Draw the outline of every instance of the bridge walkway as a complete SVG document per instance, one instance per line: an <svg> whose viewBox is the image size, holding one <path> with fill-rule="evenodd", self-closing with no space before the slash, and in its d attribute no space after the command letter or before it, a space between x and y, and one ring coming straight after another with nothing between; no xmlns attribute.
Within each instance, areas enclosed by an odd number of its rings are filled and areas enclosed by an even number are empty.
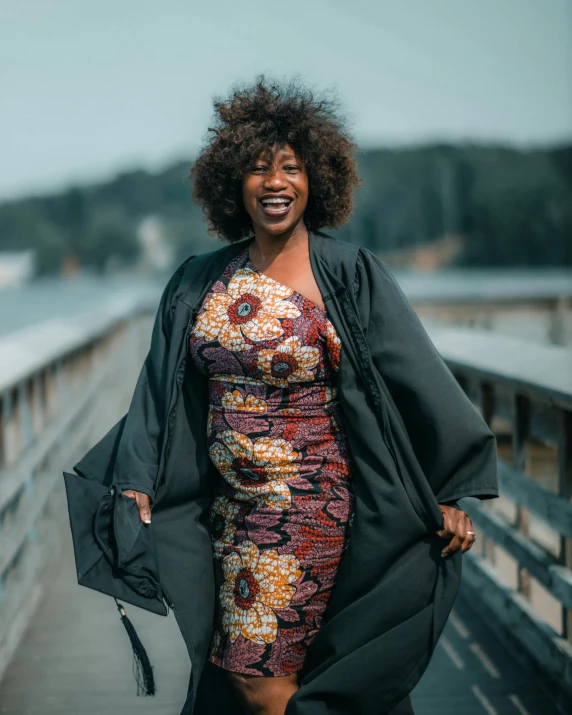
<svg viewBox="0 0 572 715"><path fill-rule="evenodd" d="M172 613L164 619L129 605L128 612L143 640L155 669L157 692L155 698L136 697L136 685L131 673L131 650L113 600L106 596L77 585L70 536L66 528L57 565L53 570L40 605L0 684L0 712L4 715L99 715L110 712L126 715L178 715L185 696L190 668L186 650ZM416 715L562 715L547 699L535 681L534 674L524 671L487 625L483 623L469 605L471 595L464 584L430 665L412 695Z"/></svg>

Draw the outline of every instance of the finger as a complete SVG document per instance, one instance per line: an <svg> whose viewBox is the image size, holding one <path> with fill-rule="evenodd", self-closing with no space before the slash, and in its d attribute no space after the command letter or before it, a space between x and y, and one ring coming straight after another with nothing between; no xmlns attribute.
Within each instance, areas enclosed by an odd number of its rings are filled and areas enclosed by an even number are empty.
<svg viewBox="0 0 572 715"><path fill-rule="evenodd" d="M447 539L451 538L455 533L455 526L449 514L445 513L444 516L444 523L443 528L435 532L440 538Z"/></svg>
<svg viewBox="0 0 572 715"><path fill-rule="evenodd" d="M463 552L465 552L469 550L473 545L476 539L476 535L474 534L467 534L467 537L463 545Z"/></svg>
<svg viewBox="0 0 572 715"><path fill-rule="evenodd" d="M147 524L151 523L151 515L150 500L149 496L143 493L138 493L136 498L139 511L140 517L143 522Z"/></svg>
<svg viewBox="0 0 572 715"><path fill-rule="evenodd" d="M469 550L473 545L476 540L476 535L470 517L467 516L467 521L468 521L466 533L467 535L467 539L464 545L463 550L464 552Z"/></svg>
<svg viewBox="0 0 572 715"><path fill-rule="evenodd" d="M444 528L440 530L435 532L440 538L446 539L450 539L455 533L455 531L450 528Z"/></svg>
<svg viewBox="0 0 572 715"><path fill-rule="evenodd" d="M456 525L456 531L454 536L448 545L443 549L442 554L443 557L447 557L456 551L460 549L464 552L468 548L467 544L471 541L471 536L466 533L469 528L466 524L466 519L459 519Z"/></svg>

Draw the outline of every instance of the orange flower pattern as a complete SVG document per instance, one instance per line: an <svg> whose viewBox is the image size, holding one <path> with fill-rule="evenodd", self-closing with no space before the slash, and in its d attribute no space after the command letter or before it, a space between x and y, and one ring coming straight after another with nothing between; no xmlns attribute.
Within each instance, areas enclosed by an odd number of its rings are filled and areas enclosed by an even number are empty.
<svg viewBox="0 0 572 715"><path fill-rule="evenodd" d="M259 550L258 546L250 540L245 540L240 543L237 552L233 551L223 558L222 565L225 580L220 589L220 600L224 611L222 627L232 644L241 634L245 639L258 643L272 643L276 640L278 631L277 609L289 606L296 591L296 587L290 584L301 576L298 559L292 554L280 554L274 549Z"/></svg>
<svg viewBox="0 0 572 715"><path fill-rule="evenodd" d="M340 560L348 542L349 529L355 504L353 470L334 381L340 362L342 344L326 312L296 291L261 273L249 260L247 246L238 253L205 296L190 336L190 353L194 366L209 379L209 406L206 430L210 458L221 476L209 514L218 599L208 660L230 671L266 676L290 674L303 666L306 651L320 627L334 584Z"/></svg>

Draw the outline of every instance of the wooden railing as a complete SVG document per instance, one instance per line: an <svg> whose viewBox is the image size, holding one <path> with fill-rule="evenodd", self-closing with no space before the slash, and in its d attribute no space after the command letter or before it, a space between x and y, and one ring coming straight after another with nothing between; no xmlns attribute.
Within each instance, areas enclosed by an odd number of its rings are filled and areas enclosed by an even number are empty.
<svg viewBox="0 0 572 715"><path fill-rule="evenodd" d="M149 296L119 294L113 303L73 319L54 320L0 340L0 678L14 652L38 603L49 571L57 562L55 558L63 530L68 523L62 474L62 469L70 467L125 411L149 341L152 317L158 297L152 289Z"/></svg>
<svg viewBox="0 0 572 715"><path fill-rule="evenodd" d="M473 604L490 624L515 647L513 651L544 681L557 703L569 707L572 700L572 350L464 329L427 326L433 341L451 370L497 436L499 448L499 500L463 499L460 504L471 517L477 533L477 543L463 558L463 581L474 595Z"/></svg>

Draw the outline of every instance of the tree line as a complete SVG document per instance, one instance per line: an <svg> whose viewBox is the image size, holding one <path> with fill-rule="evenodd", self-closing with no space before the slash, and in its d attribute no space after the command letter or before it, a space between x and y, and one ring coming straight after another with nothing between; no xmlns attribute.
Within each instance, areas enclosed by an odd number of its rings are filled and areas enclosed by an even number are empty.
<svg viewBox="0 0 572 715"><path fill-rule="evenodd" d="M459 236L461 248L453 260L457 266L572 266L572 145L546 149L525 150L495 146L435 144L405 149L380 149L359 152L359 165L364 184L357 192L355 211L349 224L332 233L381 253L428 245L450 235ZM138 230L142 220L151 214L159 217L165 241L172 246L176 260L221 244L208 234L201 209L191 201L188 174L192 161L180 161L155 174L142 170L121 173L108 182L85 186L72 186L56 194L24 198L0 203L0 250L35 249L41 274L58 273L69 258L101 271L112 256L127 268L136 261L141 251Z"/></svg>

